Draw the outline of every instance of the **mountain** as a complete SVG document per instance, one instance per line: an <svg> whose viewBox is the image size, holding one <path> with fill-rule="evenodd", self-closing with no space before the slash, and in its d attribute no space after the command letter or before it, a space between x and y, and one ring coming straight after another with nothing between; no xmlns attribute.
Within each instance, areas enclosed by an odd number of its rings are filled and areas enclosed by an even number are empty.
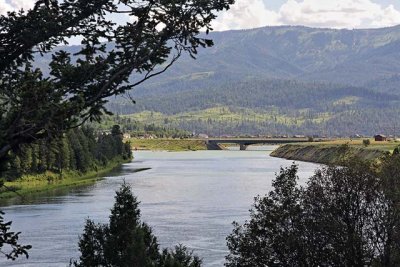
<svg viewBox="0 0 400 267"><path fill-rule="evenodd" d="M185 55L165 73L152 79L130 93L137 101L136 106L120 97L110 99L109 108L116 113L128 115L140 121L154 122L163 126L183 128L187 130L215 134L297 134L341 135L363 134L370 135L377 133L394 134L400 119L400 26L378 29L352 30L320 29L297 26L281 26L254 29L211 33L208 38L213 39L215 44L212 48L200 50L196 61ZM37 60L38 66L45 66L49 60L49 56ZM79 50L79 46L59 48L72 52Z"/></svg>
<svg viewBox="0 0 400 267"><path fill-rule="evenodd" d="M201 50L196 61L188 57L184 57L164 75L149 83L145 88L151 92L139 90L138 94L143 94L165 90L177 90L189 81L189 87L197 87L202 82L219 84L221 82L258 78L268 78L297 79L307 81L321 81L360 86L369 86L378 91L385 91L386 86L395 87L394 94L400 94L400 90L395 85L397 80L390 82L393 77L397 77L400 72L400 26L380 29L352 30L318 29L303 27L280 26L282 27L267 27L255 29L212 33L209 37L214 40L215 46L209 49ZM385 80L387 82L382 85L381 80Z"/></svg>
<svg viewBox="0 0 400 267"><path fill-rule="evenodd" d="M245 134L292 135L296 134L345 136L357 134L372 135L378 132L392 134L400 116L400 96L384 93L379 93L365 88L346 85L338 85L319 82L305 82L293 80L267 79L253 79L236 82L230 82L216 86L200 88L187 91L178 91L165 94L140 96L136 98L137 104L133 105L125 100L114 100L109 104L109 108L119 114L124 114L132 119L145 123L149 122L171 128L178 128L198 132L205 132L212 135L241 135Z"/></svg>

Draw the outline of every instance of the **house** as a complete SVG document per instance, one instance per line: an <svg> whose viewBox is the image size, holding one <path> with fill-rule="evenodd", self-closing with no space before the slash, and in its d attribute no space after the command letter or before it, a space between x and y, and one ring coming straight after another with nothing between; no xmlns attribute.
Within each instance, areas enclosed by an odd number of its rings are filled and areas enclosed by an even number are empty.
<svg viewBox="0 0 400 267"><path fill-rule="evenodd" d="M206 134L200 134L199 133L198 138L204 139L208 139L210 137Z"/></svg>
<svg viewBox="0 0 400 267"><path fill-rule="evenodd" d="M123 136L124 139L131 139L131 134L128 133L124 133Z"/></svg>
<svg viewBox="0 0 400 267"><path fill-rule="evenodd" d="M375 140L375 141L380 142L387 141L387 137L385 135L379 134L380 135L376 135L374 136Z"/></svg>

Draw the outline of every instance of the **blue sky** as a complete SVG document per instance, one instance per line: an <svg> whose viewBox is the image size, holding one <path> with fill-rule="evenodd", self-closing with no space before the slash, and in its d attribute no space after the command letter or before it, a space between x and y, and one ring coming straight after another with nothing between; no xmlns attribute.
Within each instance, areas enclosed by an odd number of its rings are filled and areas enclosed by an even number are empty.
<svg viewBox="0 0 400 267"><path fill-rule="evenodd" d="M235 4L229 11L219 14L219 17L213 24L214 29L218 31L236 29L245 29L265 26L288 25L301 25L313 27L344 28L350 29L357 28L375 28L392 26L400 24L400 0L236 0ZM32 7L35 0L0 0L0 15L8 11L22 8L26 9ZM128 19L123 15L119 15L116 20L122 22Z"/></svg>

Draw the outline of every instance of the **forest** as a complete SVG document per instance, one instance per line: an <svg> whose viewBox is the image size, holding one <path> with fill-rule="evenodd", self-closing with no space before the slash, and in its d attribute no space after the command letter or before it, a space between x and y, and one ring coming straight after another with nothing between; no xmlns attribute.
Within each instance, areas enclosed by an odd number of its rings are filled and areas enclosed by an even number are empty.
<svg viewBox="0 0 400 267"><path fill-rule="evenodd" d="M186 138L190 137L192 133L188 131L178 129L166 126L162 126L151 123L140 122L129 117L117 115L113 116L103 116L101 123L94 123L89 125L97 131L105 131L109 129L113 125L120 125L122 132L127 133L132 137L140 137L147 136L151 135L160 138ZM169 122L167 118L164 122Z"/></svg>
<svg viewBox="0 0 400 267"><path fill-rule="evenodd" d="M297 134L327 136L373 135L379 133L395 136L400 112L399 106L400 98L396 95L385 93L381 93L361 87L318 82L302 82L294 80L266 79L253 79L239 82L229 82L201 87L190 85L185 89L161 93L161 97L150 92L144 96L138 95L135 105L121 98L111 100L107 107L117 114L131 114L124 116L143 123L151 122L160 127L175 128L186 130L192 132L203 132L212 135L228 134L235 135L293 135Z"/></svg>
<svg viewBox="0 0 400 267"><path fill-rule="evenodd" d="M129 143L124 143L122 132L117 124L111 128L111 134L104 134L100 132L95 132L93 128L86 126L68 131L62 138L50 140L43 139L28 145L24 145L18 150L10 153L8 162L5 168L4 177L9 181L15 180L26 174L39 174L48 171L62 175L63 171L76 171L83 173L104 167L113 160L120 159L126 160L132 158L132 153Z"/></svg>

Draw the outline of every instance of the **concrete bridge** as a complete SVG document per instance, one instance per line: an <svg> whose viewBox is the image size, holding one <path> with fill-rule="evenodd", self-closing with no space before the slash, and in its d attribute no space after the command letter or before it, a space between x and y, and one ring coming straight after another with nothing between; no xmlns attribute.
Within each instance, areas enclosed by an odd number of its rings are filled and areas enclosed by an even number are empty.
<svg viewBox="0 0 400 267"><path fill-rule="evenodd" d="M223 138L219 139L209 139L206 141L207 149L210 150L221 150L225 149L220 145L225 144L236 144L240 145L240 150L246 150L250 145L263 144L277 144L300 143L306 142L310 141L306 138L250 138L246 139L244 138L226 139Z"/></svg>

